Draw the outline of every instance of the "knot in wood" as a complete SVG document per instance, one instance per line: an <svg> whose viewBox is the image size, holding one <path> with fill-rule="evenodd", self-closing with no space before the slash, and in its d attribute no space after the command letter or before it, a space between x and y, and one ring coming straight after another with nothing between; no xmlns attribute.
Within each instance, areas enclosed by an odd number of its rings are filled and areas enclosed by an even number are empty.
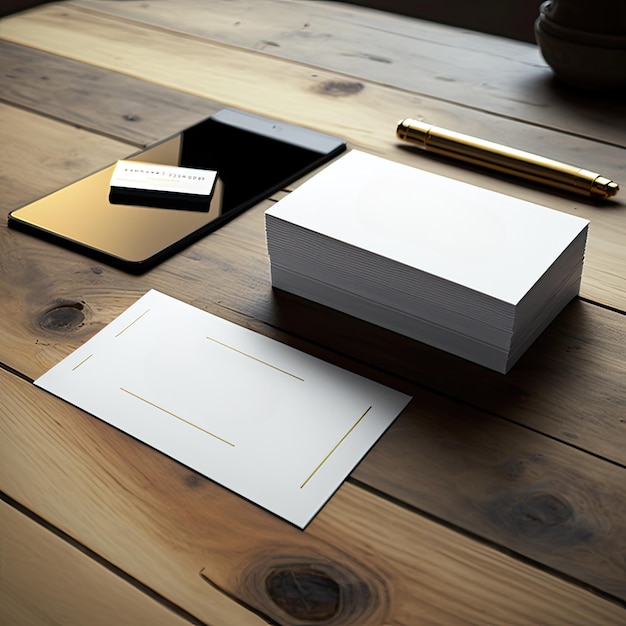
<svg viewBox="0 0 626 626"><path fill-rule="evenodd" d="M316 87L316 91L321 94L336 97L340 97L354 95L359 93L364 89L364 85L357 81L344 81L330 80L322 83Z"/></svg>
<svg viewBox="0 0 626 626"><path fill-rule="evenodd" d="M242 572L238 591L232 594L267 618L269 624L287 624L337 626L359 626L370 623L384 623L389 611L389 596L386 577L378 570L372 570L366 565L336 551L332 551L332 556L314 552L289 554L287 546L283 546L283 554L267 550L257 554L252 562Z"/></svg>
<svg viewBox="0 0 626 626"><path fill-rule="evenodd" d="M538 524L546 526L551 526L564 524L573 518L573 510L571 506L567 501L549 493L535 493L525 497L522 507L525 519L530 523Z"/></svg>
<svg viewBox="0 0 626 626"><path fill-rule="evenodd" d="M61 332L71 332L81 327L85 321L84 308L84 303L66 303L54 307L43 314L39 320L39 325L44 331Z"/></svg>
<svg viewBox="0 0 626 626"><path fill-rule="evenodd" d="M540 490L517 494L508 494L492 502L489 507L489 516L501 527L506 528L515 535L522 535L536 544L548 546L552 549L556 546L579 545L593 541L601 529L598 525L598 520L584 511L578 511L564 494L556 494Z"/></svg>
<svg viewBox="0 0 626 626"><path fill-rule="evenodd" d="M277 605L290 616L299 620L313 622L327 621L336 615L340 606L341 592L340 586L324 572L315 569L304 567L279 569L270 573L265 581L267 593Z"/></svg>

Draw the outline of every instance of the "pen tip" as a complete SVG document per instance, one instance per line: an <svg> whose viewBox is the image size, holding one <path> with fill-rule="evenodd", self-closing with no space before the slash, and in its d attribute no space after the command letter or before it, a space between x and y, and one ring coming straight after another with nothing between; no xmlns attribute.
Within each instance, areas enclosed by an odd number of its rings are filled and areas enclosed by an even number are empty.
<svg viewBox="0 0 626 626"><path fill-rule="evenodd" d="M616 195L619 190L619 185L615 182L603 176L597 176L593 182L590 190L592 195L598 198L607 199L611 198Z"/></svg>

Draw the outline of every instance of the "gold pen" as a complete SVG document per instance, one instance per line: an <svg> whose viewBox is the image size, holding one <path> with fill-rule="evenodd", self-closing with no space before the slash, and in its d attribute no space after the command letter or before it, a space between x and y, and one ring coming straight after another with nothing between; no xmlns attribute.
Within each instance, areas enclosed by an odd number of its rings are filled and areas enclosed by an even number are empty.
<svg viewBox="0 0 626 626"><path fill-rule="evenodd" d="M509 147L424 123L413 119L407 118L398 123L396 133L399 138L416 145L427 151L487 168L499 172L570 192L598 199L607 199L615 195L619 190L619 185L610 179L588 170Z"/></svg>

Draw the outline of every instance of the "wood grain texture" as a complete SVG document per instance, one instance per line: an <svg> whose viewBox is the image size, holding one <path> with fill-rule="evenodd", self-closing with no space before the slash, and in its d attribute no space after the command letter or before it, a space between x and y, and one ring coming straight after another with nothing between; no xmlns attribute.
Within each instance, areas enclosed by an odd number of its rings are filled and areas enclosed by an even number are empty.
<svg viewBox="0 0 626 626"><path fill-rule="evenodd" d="M535 45L470 32L433 23L355 7L337 2L300 2L296 0L219 0L208 7L203 0L185 0L176 3L180 10L172 11L172 0L153 0L149 6L140 0L72 0L71 4L206 39L253 50L396 87L444 102L452 102L507 118L522 120L531 126L555 129L626 147L626 103L618 97L612 98L560 89ZM414 116L422 109L418 99L398 117Z"/></svg>
<svg viewBox="0 0 626 626"><path fill-rule="evenodd" d="M86 132L63 123L49 119L0 103L0 134L3 148L0 152L0 184L3 190L0 196L1 230L6 230L6 217L9 211L35 200L95 171L103 166L136 150L132 145Z"/></svg>
<svg viewBox="0 0 626 626"><path fill-rule="evenodd" d="M412 380L463 400L457 403L418 402L406 419L424 429L424 440L409 451L418 435L407 437L403 417L379 444L381 451L363 461L357 475L370 486L468 531L558 570L610 594L619 595L626 572L622 559L626 497L624 409L623 342L613 340L624 336L623 316L580 302L572 310L570 323L577 327L576 344L557 320L520 367L505 377L373 327L341 317L297 299L272 299L261 232L262 207L256 208L145 277L133 277L67 254L57 254L55 279L45 269L54 250L44 250L38 241L12 250L6 265L11 282L2 306L8 319L19 320L2 330L1 343L11 347L8 366L34 379L84 342L152 286L319 357L413 394L418 391ZM569 512L562 521L537 521L535 535L518 532L530 513L523 505L528 500L531 508L538 494L562 503ZM508 487L511 500L509 517L495 518L507 506L492 493L494 483L502 496ZM531 466L524 478L508 479L506 467ZM426 498L418 488L422 475L434 485ZM589 456L589 452L614 459L620 466ZM606 345L599 345L594 334L606 333ZM564 443L558 444L534 432L544 433ZM468 437L468 424L476 426L474 437ZM564 533L563 543L554 543L554 535ZM545 548L551 541L559 550L553 553ZM580 317L592 321L587 330ZM439 435L442 446L432 445ZM514 509L515 497L523 504Z"/></svg>
<svg viewBox="0 0 626 626"><path fill-rule="evenodd" d="M607 305L626 310L626 252L622 243L626 238L626 204L622 199L604 208L576 199L564 198L477 173L420 154L395 142L395 125L415 100L415 95L396 89L359 81L262 54L214 44L207 41L179 37L175 34L62 5L38 8L26 18L13 16L3 20L2 38L57 54L81 59L100 67L121 72L230 105L321 130L344 137L354 145L396 160L543 204L590 219L593 223L587 249L582 295ZM541 139L557 147L557 153L545 153L569 162L572 153L598 155L598 169L617 180L626 179L626 162L623 149L569 137L561 140L555 135ZM517 136L523 138L529 134L528 127L517 123ZM567 155L560 154L559 145L567 145ZM542 129L538 136L549 132Z"/></svg>
<svg viewBox="0 0 626 626"><path fill-rule="evenodd" d="M622 350L624 332L623 317L581 303L569 312L569 326L562 330L558 322L547 332L557 340L543 342L505 379L435 351L386 333L372 330L346 319L340 326L330 319L325 327L325 312L315 307L302 316L301 303L274 302L269 288L262 230L262 210L256 210L239 220L236 228L227 228L186 252L146 280L129 277L39 241L7 231L3 249L10 252L4 266L6 270L3 305L6 320L21 320L4 328L3 345L11 346L9 366L34 378L89 337L152 285L157 284L165 291L192 298L220 315L227 314L229 308L303 334L303 327L323 326L317 340L358 358L361 351L384 369L473 401L478 406L623 463L623 414L624 382ZM52 264L59 269L58 280L51 280L46 268ZM531 541L520 552L535 555L538 547ZM189 280L189 288L183 291L178 283L181 275ZM482 519L484 536L492 532L489 520ZM245 262L236 251L243 248L249 251ZM235 321L246 324L246 317L230 314ZM206 293L198 294L197 283L206 284ZM415 371L406 369L406 362L415 363ZM75 277L70 285L64 280L67 274ZM451 493L445 503L453 502L457 494ZM586 405L591 390L595 401ZM581 357L572 363L572 351ZM325 358L338 359L335 355L322 354ZM588 339L580 339L585 327ZM450 369L458 371L451 381ZM378 346L372 358L372 344ZM579 407L589 407L583 415ZM26 319L19 312L30 312ZM257 324L257 330L269 331ZM361 341L366 335L371 343ZM601 429L597 418L602 415Z"/></svg>
<svg viewBox="0 0 626 626"><path fill-rule="evenodd" d="M165 88L127 76L21 46L0 41L0 91L3 101L87 130L138 146L145 146L169 136L217 111L218 107L205 99Z"/></svg>
<svg viewBox="0 0 626 626"><path fill-rule="evenodd" d="M12 626L46 626L52 624L62 624L66 626L111 626L136 626L143 623L159 626L187 626L192 623L174 612L53 533L4 502L0 501L0 610L0 623Z"/></svg>
<svg viewBox="0 0 626 626"><path fill-rule="evenodd" d="M626 206L622 200L602 207L520 186L426 157L394 141L395 122L416 110L432 122L572 162L591 164L620 181L625 179L623 104L559 92L546 79L544 66L530 63L529 47L327 3L259 0L196 2L77 0L47 6L0 22L3 104L0 111L2 214L129 153L138 145L179 129L178 121L227 104L341 135L355 147L592 219L582 295L609 308L578 300L570 304L506 377L298 298L271 290L262 219L266 201L142 277L131 276L6 227L0 228L0 364L0 489L112 563L207 624L400 624L617 625L626 622L626 477L626 365L622 349L626 342ZM304 533L299 531L143 445L9 374L33 379L92 336L151 287L417 397Z"/></svg>
<svg viewBox="0 0 626 626"><path fill-rule="evenodd" d="M464 405L425 392L416 394L410 409L404 412L354 474L356 478L377 490L438 518L605 592L626 602L626 467L605 462L587 453L553 441L528 429L516 428L497 417L469 409Z"/></svg>
<svg viewBox="0 0 626 626"><path fill-rule="evenodd" d="M362 362L369 376L387 372L390 384L417 383L466 402L564 442L625 465L626 433L625 425L626 365L622 350L626 340L626 316L579 301L573 302L536 342L506 377L497 373L307 301L271 290L263 227L265 203L245 213L229 225L192 246L141 278L129 275L53 245L10 230L0 229L0 246L8 252L0 269L0 291L7 294L0 303L4 324L0 324L0 340L7 348L4 355L8 366L34 379L94 334L152 287L222 316L341 364L348 357L351 369Z"/></svg>
<svg viewBox="0 0 626 626"><path fill-rule="evenodd" d="M325 624L419 624L441 625L501 623L524 626L530 623L570 626L585 626L598 620L605 626L621 624L625 614L623 608L351 485L344 485L303 533L120 432L1 370L0 382L6 402L1 434L0 475L4 492L32 510L46 510L49 521L115 565L207 623L288 624L299 623L268 591L266 581L288 571L333 580L349 603L326 620ZM72 477L72 490L57 490L59 476Z"/></svg>

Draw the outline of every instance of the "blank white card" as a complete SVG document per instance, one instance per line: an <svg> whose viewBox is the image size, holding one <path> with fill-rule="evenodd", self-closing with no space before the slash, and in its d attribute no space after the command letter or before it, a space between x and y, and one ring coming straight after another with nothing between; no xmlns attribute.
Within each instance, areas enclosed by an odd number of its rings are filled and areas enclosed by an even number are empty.
<svg viewBox="0 0 626 626"><path fill-rule="evenodd" d="M342 369L153 290L139 300L85 344L35 381L36 385L142 441L297 526L304 528L411 399L406 395Z"/></svg>

